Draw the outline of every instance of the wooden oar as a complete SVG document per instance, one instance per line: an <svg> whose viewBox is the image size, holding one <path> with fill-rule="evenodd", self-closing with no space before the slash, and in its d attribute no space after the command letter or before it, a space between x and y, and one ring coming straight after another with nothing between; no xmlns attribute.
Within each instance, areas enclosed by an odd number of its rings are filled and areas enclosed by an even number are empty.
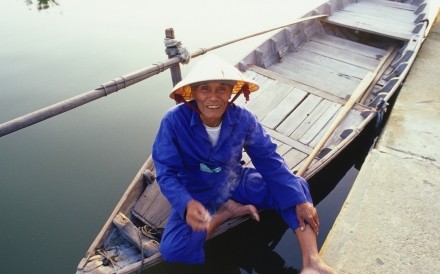
<svg viewBox="0 0 440 274"><path fill-rule="evenodd" d="M208 52L234 43L254 37L270 32L276 30L284 28L306 21L319 18L325 17L329 16L327 14L323 14L321 15L317 15L301 18L293 22L286 25L281 26L273 28L259 32L239 38L208 48L201 48L192 53L191 54L191 58L196 57L200 55L202 55Z"/></svg>
<svg viewBox="0 0 440 274"><path fill-rule="evenodd" d="M317 155L321 150L324 145L332 135L334 131L344 119L345 117L355 104L368 88L370 84L373 80L375 75L371 72L368 72L339 113L337 117L333 123L326 132L325 134L318 144L317 144L301 167L296 174L301 177L307 170L310 165Z"/></svg>
<svg viewBox="0 0 440 274"><path fill-rule="evenodd" d="M363 96L358 102L359 103L364 103L368 97L370 92L371 92L380 78L393 60L395 56L397 53L397 46L396 44L392 44L387 50L384 55L381 59L374 72L375 77L374 79L366 91Z"/></svg>

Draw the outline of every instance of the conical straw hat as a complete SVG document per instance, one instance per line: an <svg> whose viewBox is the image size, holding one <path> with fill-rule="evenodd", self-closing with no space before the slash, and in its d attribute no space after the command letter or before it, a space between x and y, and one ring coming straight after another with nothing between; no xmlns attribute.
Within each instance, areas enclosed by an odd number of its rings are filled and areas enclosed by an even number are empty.
<svg viewBox="0 0 440 274"><path fill-rule="evenodd" d="M232 93L236 93L240 91L241 87L245 84L248 84L249 91L252 92L258 90L259 86L255 81L246 77L236 68L212 53L209 53L202 57L202 58L193 68L182 81L176 84L170 95L171 99L175 99L174 95L179 94L186 100L192 99L191 85L192 85L209 81L215 81L231 83L233 85L233 89Z"/></svg>

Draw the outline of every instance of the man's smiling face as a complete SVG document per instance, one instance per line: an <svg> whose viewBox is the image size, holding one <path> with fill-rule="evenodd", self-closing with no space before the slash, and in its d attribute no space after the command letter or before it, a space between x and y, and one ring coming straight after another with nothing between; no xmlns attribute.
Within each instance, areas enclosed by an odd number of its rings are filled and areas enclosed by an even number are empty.
<svg viewBox="0 0 440 274"><path fill-rule="evenodd" d="M202 120L205 125L214 127L219 125L222 119L222 117L228 106L228 103L232 93L232 86L228 84L212 81L214 82L201 83L203 84L192 86L192 94L197 103L197 106L200 111Z"/></svg>

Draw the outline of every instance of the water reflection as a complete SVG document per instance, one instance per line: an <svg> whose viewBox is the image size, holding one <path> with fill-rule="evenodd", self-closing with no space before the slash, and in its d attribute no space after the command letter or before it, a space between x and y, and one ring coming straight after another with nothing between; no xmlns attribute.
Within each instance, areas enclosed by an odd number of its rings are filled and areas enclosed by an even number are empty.
<svg viewBox="0 0 440 274"><path fill-rule="evenodd" d="M53 0L38 0L38 2L36 6L39 11L48 9L49 8L52 6L58 6L59 4L57 1ZM31 6L32 6L34 2L31 0L25 0L26 5Z"/></svg>
<svg viewBox="0 0 440 274"><path fill-rule="evenodd" d="M266 211L261 214L261 223L250 220L243 225L234 230L230 234L216 240L216 242L208 242L206 246L207 256L207 265L213 270L217 271L223 266L224 270L216 273L257 273L262 274L285 273L300 273L290 265L275 249L280 242L285 232L290 237L294 238L294 235L279 216L274 211ZM222 260L213 261L212 257L222 258ZM204 273L211 273L211 271L205 269ZM230 265L226 267L225 261Z"/></svg>

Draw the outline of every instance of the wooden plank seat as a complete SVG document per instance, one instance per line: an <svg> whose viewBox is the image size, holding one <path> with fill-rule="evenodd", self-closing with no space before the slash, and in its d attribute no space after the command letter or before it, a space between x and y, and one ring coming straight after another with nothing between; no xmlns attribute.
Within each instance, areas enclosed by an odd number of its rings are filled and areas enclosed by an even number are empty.
<svg viewBox="0 0 440 274"><path fill-rule="evenodd" d="M170 212L171 206L168 201L165 197L161 192L157 182L155 179L149 183L141 196L136 203L132 210L132 214L145 224L151 227L156 228L164 228Z"/></svg>
<svg viewBox="0 0 440 274"><path fill-rule="evenodd" d="M394 1L376 0L378 1L357 1L356 3L352 3L333 13L322 21L358 30L378 34L400 40L406 41L411 39L412 34L414 27L414 21L419 19L425 5L425 3L421 4L421 8L417 10L417 6L405 3Z"/></svg>

